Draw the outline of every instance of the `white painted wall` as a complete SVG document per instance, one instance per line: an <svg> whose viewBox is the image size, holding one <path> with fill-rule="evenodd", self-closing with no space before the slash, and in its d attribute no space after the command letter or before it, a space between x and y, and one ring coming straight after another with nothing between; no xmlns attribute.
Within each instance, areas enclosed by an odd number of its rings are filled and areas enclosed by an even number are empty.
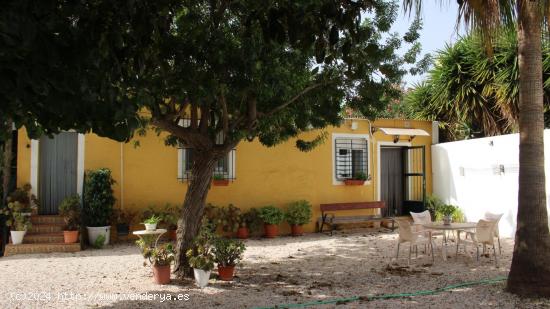
<svg viewBox="0 0 550 309"><path fill-rule="evenodd" d="M438 144L432 147L433 193L445 202L457 205L464 211L468 221L476 221L483 217L485 212L504 213L499 226L501 235L507 237L513 237L515 233L517 210L517 204L519 155L519 133L495 137L485 138ZM550 212L550 130L545 130L545 158L547 203L548 211ZM504 165L504 174L499 171L499 165Z"/></svg>

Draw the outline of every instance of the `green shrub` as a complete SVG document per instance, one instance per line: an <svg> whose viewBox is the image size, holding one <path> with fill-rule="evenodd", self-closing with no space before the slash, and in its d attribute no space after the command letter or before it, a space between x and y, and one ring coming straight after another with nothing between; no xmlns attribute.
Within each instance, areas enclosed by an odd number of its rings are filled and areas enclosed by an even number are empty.
<svg viewBox="0 0 550 309"><path fill-rule="evenodd" d="M156 215L152 215L152 216L146 219L145 219L143 223L148 224L157 224L161 221L161 217Z"/></svg>
<svg viewBox="0 0 550 309"><path fill-rule="evenodd" d="M358 172L354 175L353 179L356 180L361 180L366 181L368 177L367 176L364 172Z"/></svg>
<svg viewBox="0 0 550 309"><path fill-rule="evenodd" d="M63 200L59 207L59 214L64 217L65 225L66 223L65 230L73 231L78 230L80 224L81 202L81 198L77 195L67 197Z"/></svg>
<svg viewBox="0 0 550 309"><path fill-rule="evenodd" d="M103 234L99 234L94 243L93 246L94 247L98 249L100 249L104 246L106 239L106 238Z"/></svg>
<svg viewBox="0 0 550 309"><path fill-rule="evenodd" d="M171 243L167 243L163 244L156 247L150 247L149 244L142 239L135 242L140 247L143 257L148 259L151 264L155 266L165 266L170 265L174 261L175 255L175 251Z"/></svg>
<svg viewBox="0 0 550 309"><path fill-rule="evenodd" d="M244 243L241 241L225 238L218 238L214 240L214 248L213 252L215 261L221 266L233 266L239 263L246 248Z"/></svg>
<svg viewBox="0 0 550 309"><path fill-rule="evenodd" d="M262 220L259 215L259 211L255 208L251 208L243 214L241 215L240 220L240 226L242 227L246 227L248 228L250 232L257 231L259 231L262 225Z"/></svg>
<svg viewBox="0 0 550 309"><path fill-rule="evenodd" d="M30 228L32 225L30 221L30 216L24 215L23 216L23 212L26 212L25 209L26 206L17 201L12 201L7 204L7 207L0 209L0 214L6 216L5 224L13 230L16 231L24 231Z"/></svg>
<svg viewBox="0 0 550 309"><path fill-rule="evenodd" d="M311 205L308 201L304 200L300 200L290 204L286 211L285 216L286 221L291 225L303 225L309 223L311 220L312 213L312 209Z"/></svg>
<svg viewBox="0 0 550 309"><path fill-rule="evenodd" d="M272 224L276 225L281 223L284 219L284 214L280 209L275 207L271 205L269 205L261 208L260 208L259 212L259 216L265 224Z"/></svg>
<svg viewBox="0 0 550 309"><path fill-rule="evenodd" d="M106 168L96 170L87 172L84 190L84 203L83 208L84 218L87 226L94 227L105 226L109 226L113 208L115 202L115 198L113 194L112 186L115 182L111 175L111 171Z"/></svg>
<svg viewBox="0 0 550 309"><path fill-rule="evenodd" d="M201 227L198 234L194 239L192 248L187 251L186 254L189 264L192 268L208 271L214 269L214 257L212 245L216 237L213 233L211 228L207 220L203 219Z"/></svg>

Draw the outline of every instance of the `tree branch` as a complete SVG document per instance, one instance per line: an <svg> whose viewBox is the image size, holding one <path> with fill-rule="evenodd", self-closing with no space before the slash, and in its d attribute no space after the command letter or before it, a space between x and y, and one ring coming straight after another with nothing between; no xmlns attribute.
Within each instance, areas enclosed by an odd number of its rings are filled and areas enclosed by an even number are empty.
<svg viewBox="0 0 550 309"><path fill-rule="evenodd" d="M326 82L322 82L320 83L314 84L306 88L302 91L283 104L282 104L265 114L262 114L263 117L267 116L271 116L276 113L282 110L299 99L306 94L311 91L315 89L325 85L329 83Z"/></svg>

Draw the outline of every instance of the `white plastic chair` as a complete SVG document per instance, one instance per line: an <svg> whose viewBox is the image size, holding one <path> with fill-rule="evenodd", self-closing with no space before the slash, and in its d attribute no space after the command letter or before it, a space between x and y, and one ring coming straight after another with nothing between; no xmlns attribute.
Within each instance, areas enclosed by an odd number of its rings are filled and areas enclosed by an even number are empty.
<svg viewBox="0 0 550 309"><path fill-rule="evenodd" d="M466 253L466 245L471 244L475 246L477 251L477 259L479 262L479 244L483 245L484 251L485 251L486 244L492 246L494 254L495 260L495 265L498 266L498 260L495 247L494 240L494 232L496 225L496 221L485 220L480 219L477 224L474 232L463 230L457 230L457 244L456 253L458 256L459 248L460 244L463 244ZM465 233L466 237L463 239L460 238L461 233Z"/></svg>
<svg viewBox="0 0 550 309"><path fill-rule="evenodd" d="M412 225L408 219L400 219L396 218L395 220L398 225L398 235L399 233L396 256L396 260L399 256L400 245L407 242L410 244L409 249L409 255L408 262L410 265L413 248L414 246L415 250L417 258L418 256L418 245L427 245L430 250L432 256L432 260L434 263L434 257L433 242L431 238L425 236L424 232L416 232L412 230Z"/></svg>
<svg viewBox="0 0 550 309"><path fill-rule="evenodd" d="M503 217L503 213L499 214L495 213L486 212L484 216L484 219L488 221L495 221L496 223L495 229L494 232L494 237L496 237L498 242L499 252L499 254L502 254L501 250L501 246L499 232L499 222L502 217Z"/></svg>
<svg viewBox="0 0 550 309"><path fill-rule="evenodd" d="M431 215L429 211L427 210L425 211L420 213L410 212L410 214L416 226L416 231L422 231L426 229L421 225L424 224L428 224L432 223ZM434 236L443 235L445 238L445 234L439 231L432 231L432 236ZM428 233L425 233L425 236L428 236Z"/></svg>

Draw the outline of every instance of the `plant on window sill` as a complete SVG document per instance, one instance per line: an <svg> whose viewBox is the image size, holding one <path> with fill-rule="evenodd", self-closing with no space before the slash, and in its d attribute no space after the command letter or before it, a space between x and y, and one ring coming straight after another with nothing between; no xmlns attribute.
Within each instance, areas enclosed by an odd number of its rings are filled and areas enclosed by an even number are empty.
<svg viewBox="0 0 550 309"><path fill-rule="evenodd" d="M346 179L344 180L344 184L349 186L352 185L364 185L365 181L369 178L365 173L361 172L358 172L360 173L356 173L351 179Z"/></svg>
<svg viewBox="0 0 550 309"><path fill-rule="evenodd" d="M214 174L213 177L212 181L214 186L228 186L229 182L230 181L223 176L224 175Z"/></svg>

